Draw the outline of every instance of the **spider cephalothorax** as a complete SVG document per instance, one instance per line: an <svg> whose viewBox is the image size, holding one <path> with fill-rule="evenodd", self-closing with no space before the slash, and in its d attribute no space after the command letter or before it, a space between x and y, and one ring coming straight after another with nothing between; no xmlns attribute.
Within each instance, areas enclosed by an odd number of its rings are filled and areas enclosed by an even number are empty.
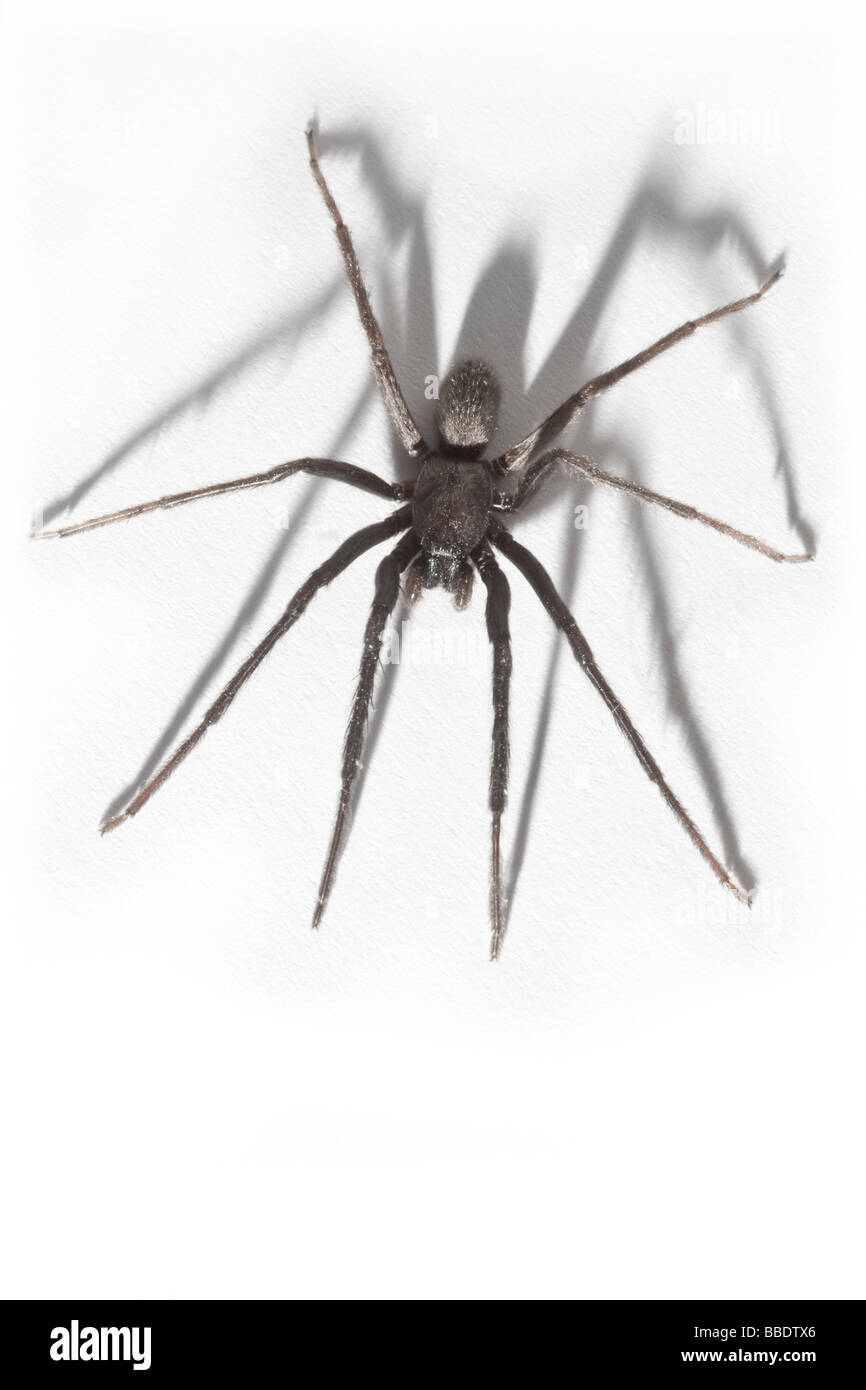
<svg viewBox="0 0 866 1390"><path fill-rule="evenodd" d="M153 777L101 828L108 831L137 813L223 713L266 655L303 613L315 593L375 545L399 536L396 546L377 566L373 603L364 636L360 672L344 746L339 805L312 922L319 925L333 881L361 759L383 633L396 604L404 574L407 595L414 600L424 588L443 586L463 608L471 594L473 574L479 574L486 590L486 622L493 653L493 721L490 780L492 957L499 953L504 930L500 836L508 779L508 707L511 666L508 582L494 555L494 546L523 574L569 643L577 661L606 704L641 765L720 882L745 903L750 898L724 868L669 785L624 708L597 665L587 641L540 562L502 525L501 515L518 511L543 475L558 461L589 481L607 485L712 528L777 561L804 561L811 555L781 553L760 540L689 506L606 472L589 460L560 447L541 453L591 399L701 327L755 303L781 275L777 270L758 291L680 326L625 362L581 386L524 438L491 460L481 458L497 427L500 387L492 368L474 359L458 363L441 383L436 412L439 446L432 451L419 431L400 388L365 288L351 238L322 174L308 130L309 163L331 216L371 352L374 373L397 436L410 457L421 461L415 480L393 483L361 467L336 460L302 457L251 476L169 496L46 532L42 536L64 536L127 517L242 488L274 483L301 472L339 480L402 504L390 516L353 534L307 579L198 724ZM495 485L512 472L517 484L508 492Z"/></svg>

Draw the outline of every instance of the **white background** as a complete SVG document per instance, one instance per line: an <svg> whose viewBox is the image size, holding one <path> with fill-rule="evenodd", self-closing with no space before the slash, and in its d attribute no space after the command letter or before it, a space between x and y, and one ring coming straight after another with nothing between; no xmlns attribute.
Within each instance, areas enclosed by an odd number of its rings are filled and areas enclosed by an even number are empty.
<svg viewBox="0 0 866 1390"><path fill-rule="evenodd" d="M692 6L590 20L576 6L519 11L328 5L304 21L255 5L112 8L4 6L4 375L5 796L3 1287L5 1296L411 1298L862 1297L862 799L856 682L863 613L853 602L863 345L849 320L857 221L848 149L861 145L852 35L831 21L810 32L788 7L719 8L697 28ZM409 402L429 431L423 380L466 352L486 355L503 377L501 448L586 379L688 318L753 289L781 256L788 274L758 308L699 334L595 403L566 439L596 460L793 550L817 535L818 564L783 568L698 526L559 478L515 527L544 559L673 785L734 872L758 888L751 916L717 885L649 783L523 580L513 574L513 769L505 836L513 903L503 959L487 962L489 666L480 593L462 616L439 594L427 595L411 620L451 655L424 665L420 646L380 683L364 787L323 930L308 928L336 798L340 752L376 560L370 555L317 599L196 752L139 818L102 840L98 821L199 716L315 564L386 505L347 488L303 478L50 543L25 543L31 511L73 519L320 452L401 474L333 234L305 161L303 128L315 113L326 173L348 221Z"/></svg>

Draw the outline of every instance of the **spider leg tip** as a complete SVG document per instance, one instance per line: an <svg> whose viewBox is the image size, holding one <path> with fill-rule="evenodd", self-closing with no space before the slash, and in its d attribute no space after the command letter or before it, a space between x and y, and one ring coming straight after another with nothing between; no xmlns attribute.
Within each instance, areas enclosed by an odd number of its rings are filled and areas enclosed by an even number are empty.
<svg viewBox="0 0 866 1390"><path fill-rule="evenodd" d="M102 837L113 830L128 818L128 812L124 812L116 816L101 824L99 828L99 832Z"/></svg>
<svg viewBox="0 0 866 1390"><path fill-rule="evenodd" d="M751 908L754 890L748 891L740 887L732 878L727 877L725 881L725 885L733 893L735 897L747 907Z"/></svg>

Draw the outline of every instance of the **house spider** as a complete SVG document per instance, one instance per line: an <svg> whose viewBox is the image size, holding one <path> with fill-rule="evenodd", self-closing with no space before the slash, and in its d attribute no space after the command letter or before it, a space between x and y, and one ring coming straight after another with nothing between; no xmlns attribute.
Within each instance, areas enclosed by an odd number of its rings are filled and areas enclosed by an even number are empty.
<svg viewBox="0 0 866 1390"><path fill-rule="evenodd" d="M373 368L386 409L402 446L420 464L415 480L392 483L357 465L330 459L302 457L253 475L155 499L39 535L44 538L65 536L122 519L231 491L274 483L302 472L344 482L400 504L389 516L354 533L305 580L279 618L235 673L192 732L119 814L102 823L103 834L137 814L228 708L238 692L283 635L299 619L316 593L374 546L399 536L398 543L377 567L373 601L364 636L360 671L344 743L339 801L313 917L314 928L322 919L348 826L354 784L358 775L384 628L398 600L403 575L407 600L415 603L424 589L443 586L461 610L468 603L476 570L486 590L486 624L493 656L492 685L493 720L489 800L491 815L491 959L499 956L505 927L500 836L507 789L509 757L508 708L512 661L509 625L510 589L494 552L502 553L529 582L650 778L719 881L747 905L751 896L730 876L668 784L646 744L595 661L590 646L540 561L507 530L500 517L519 510L545 474L558 462L589 482L601 483L705 525L778 562L807 562L811 554L784 554L755 537L680 502L606 472L589 460L559 446L544 450L592 399L702 327L759 301L782 274L778 269L757 291L679 326L634 356L582 385L525 437L491 460L482 456L496 428L500 391L495 372L480 360L459 361L442 382L436 408L438 444L432 449L422 436L404 399L366 291L352 240L319 166L311 128L306 133L311 170L334 224L344 263L371 351ZM505 491L496 484L514 473L517 485Z"/></svg>

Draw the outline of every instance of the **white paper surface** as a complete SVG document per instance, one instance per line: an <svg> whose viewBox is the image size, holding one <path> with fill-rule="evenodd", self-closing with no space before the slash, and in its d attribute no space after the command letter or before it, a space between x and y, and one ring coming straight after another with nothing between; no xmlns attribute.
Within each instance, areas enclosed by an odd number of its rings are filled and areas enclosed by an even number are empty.
<svg viewBox="0 0 866 1390"><path fill-rule="evenodd" d="M70 18L44 5L7 16L6 98L15 126L8 266L16 314L8 361L7 596L17 655L6 728L11 958L6 985L10 1221L5 1296L449 1297L854 1297L863 1123L853 1097L861 1045L858 925L844 853L859 804L836 662L853 632L846 544L853 518L836 372L841 355L843 41L727 15L697 32L675 16L628 36L629 6L606 21L543 6L491 17L489 34L447 10L329 9L305 22L250 7L140 7ZM190 758L138 818L101 840L98 821L188 731L314 566L388 505L337 484L300 478L53 542L24 546L29 509L72 497L71 520L319 453L406 477L380 402L334 236L306 163L303 127L317 115L323 167L349 226L407 399L429 432L425 380L465 353L488 357L504 382L498 447L513 443L577 386L682 322L753 289L781 255L788 273L761 305L697 335L595 402L564 440L599 463L792 550L818 535L819 564L784 568L676 516L558 477L513 529L545 562L672 785L732 870L759 886L751 916L714 883L520 576L513 572L512 786L504 833L510 880L519 865L503 959L487 963L489 661L480 591L463 615L434 593L415 610L401 660L379 685L363 790L322 931L308 929L337 795L340 753L376 564L369 556L320 596Z"/></svg>

